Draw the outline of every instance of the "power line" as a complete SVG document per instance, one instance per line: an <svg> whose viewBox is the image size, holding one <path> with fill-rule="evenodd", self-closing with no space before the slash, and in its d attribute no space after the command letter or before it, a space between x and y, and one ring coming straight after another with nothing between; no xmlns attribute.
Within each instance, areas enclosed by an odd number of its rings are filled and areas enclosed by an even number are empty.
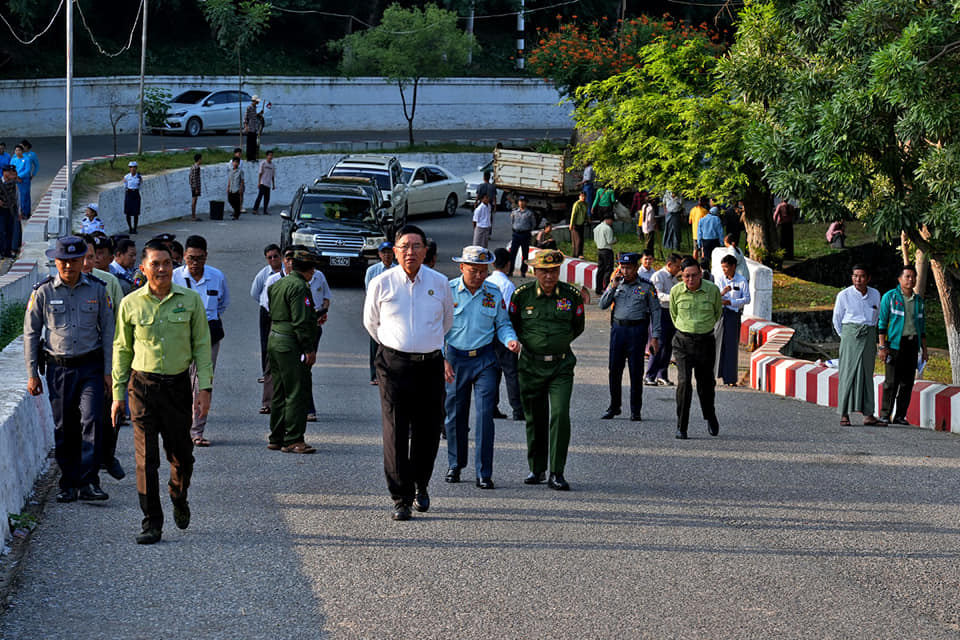
<svg viewBox="0 0 960 640"><path fill-rule="evenodd" d="M93 34L92 31L88 25L79 0L76 0L76 5L81 18L81 22L87 31L90 38L101 54L110 57L114 57L118 56L131 48L134 35L143 10L144 2L140 0L140 4L129 36L127 44L115 53L109 53L104 50Z"/></svg>
<svg viewBox="0 0 960 640"><path fill-rule="evenodd" d="M48 24L45 29L28 40L24 40L19 37L8 20L0 13L0 18L10 31L14 38L22 44L29 45L45 34L53 25L60 12L63 7L65 0L61 0L55 13Z"/></svg>

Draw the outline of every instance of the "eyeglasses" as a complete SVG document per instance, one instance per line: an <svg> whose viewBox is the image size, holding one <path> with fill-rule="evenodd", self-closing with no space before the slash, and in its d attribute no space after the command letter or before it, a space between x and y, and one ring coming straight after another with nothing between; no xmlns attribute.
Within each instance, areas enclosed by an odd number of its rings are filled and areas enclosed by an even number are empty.
<svg viewBox="0 0 960 640"><path fill-rule="evenodd" d="M412 244L406 245L402 244L394 245L394 250L398 250L403 252L410 251L417 251L425 249L425 245L421 244Z"/></svg>
<svg viewBox="0 0 960 640"><path fill-rule="evenodd" d="M208 256L204 255L197 256L191 255L185 256L185 261L189 263L198 263L205 262Z"/></svg>

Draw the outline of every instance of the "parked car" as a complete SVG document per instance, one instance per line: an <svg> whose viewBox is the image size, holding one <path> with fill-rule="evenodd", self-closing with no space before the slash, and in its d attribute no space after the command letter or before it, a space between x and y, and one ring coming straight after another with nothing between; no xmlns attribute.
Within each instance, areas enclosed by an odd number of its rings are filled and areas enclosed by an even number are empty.
<svg viewBox="0 0 960 640"><path fill-rule="evenodd" d="M408 215L408 206L406 185L403 179L401 166L396 157L368 154L354 154L340 158L326 174L331 177L343 177L350 176L368 178L375 180L380 189L382 198L390 209L393 220L406 222Z"/></svg>
<svg viewBox="0 0 960 640"><path fill-rule="evenodd" d="M466 185L464 180L439 166L412 162L402 163L403 178L407 188L407 204L411 215L442 212L449 217L456 215L458 205L466 199Z"/></svg>
<svg viewBox="0 0 960 640"><path fill-rule="evenodd" d="M211 91L207 90L189 90L178 95L171 101L165 121L164 131L184 134L191 137L198 136L203 130L212 130L219 134L225 133L229 130L241 130L243 125L242 121L252 97L247 92L232 90ZM272 123L271 104L261 99L258 118L260 131Z"/></svg>
<svg viewBox="0 0 960 640"><path fill-rule="evenodd" d="M387 237L385 230L392 227L389 208L377 208L377 202L362 186L334 184L316 184L308 186L304 184L298 189L289 208L281 211L281 233L280 244L282 249L293 244L302 244L316 251L321 259L321 267L325 270L340 270L355 273L362 278L370 262L378 259L377 248Z"/></svg>
<svg viewBox="0 0 960 640"><path fill-rule="evenodd" d="M493 162L492 160L485 165L480 167L476 171L465 174L463 178L466 183L466 198L462 205L472 208L477 207L477 191L479 187L483 182L483 174L487 171L491 172L491 181L493 174ZM511 206L507 192L498 187L496 191L497 195L497 200L496 204L500 210L508 210Z"/></svg>
<svg viewBox="0 0 960 640"><path fill-rule="evenodd" d="M405 219L394 220L389 202L383 200L381 191L375 179L369 177L353 176L324 176L315 180L314 185L329 184L338 185L357 186L363 189L374 201L374 210L388 209L390 212L382 224L388 239L393 242L395 231L407 223Z"/></svg>

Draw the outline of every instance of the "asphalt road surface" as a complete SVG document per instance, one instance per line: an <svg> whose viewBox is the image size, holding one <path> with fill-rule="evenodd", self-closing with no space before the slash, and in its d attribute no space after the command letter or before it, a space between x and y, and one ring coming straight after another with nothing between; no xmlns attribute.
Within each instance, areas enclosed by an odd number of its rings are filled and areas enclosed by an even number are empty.
<svg viewBox="0 0 960 640"><path fill-rule="evenodd" d="M957 638L960 622L957 484L960 438L913 428L840 427L835 411L746 389L718 390L721 436L710 439L694 405L689 441L674 440L674 390L646 387L642 423L598 419L606 407L608 316L591 306L586 332L574 345L578 361L573 402L573 437L566 477L574 489L567 493L521 484L527 469L522 423L498 420L494 475L496 491L476 490L469 467L461 484L445 484L443 444L431 487L432 507L409 522L394 522L383 476L379 397L368 383L367 338L361 324L362 289L355 283L334 280L334 298L313 376L320 422L308 425L307 441L320 450L312 457L266 450L267 417L259 415L257 307L246 291L262 263L261 246L279 235L277 215L222 222L175 221L140 232L204 233L210 241L210 264L226 271L232 290L207 433L214 446L198 450L191 500L193 519L187 531L175 529L167 499L163 542L146 548L133 543L141 518L135 489L131 429L120 433L119 455L130 476L120 482L104 477L109 502L50 504L32 540L11 606L0 620L0 638L26 640L36 638L534 638ZM452 275L451 257L469 239L470 218L463 212L453 219L423 219L422 226L441 244L440 268ZM497 216L493 246L507 241L506 215Z"/></svg>

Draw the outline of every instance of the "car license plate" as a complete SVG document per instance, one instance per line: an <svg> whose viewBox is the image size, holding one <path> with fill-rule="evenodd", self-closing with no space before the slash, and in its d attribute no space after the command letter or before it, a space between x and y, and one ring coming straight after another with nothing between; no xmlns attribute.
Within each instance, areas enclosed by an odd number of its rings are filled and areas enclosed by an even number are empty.
<svg viewBox="0 0 960 640"><path fill-rule="evenodd" d="M330 257L330 262L331 266L350 266L350 257Z"/></svg>

